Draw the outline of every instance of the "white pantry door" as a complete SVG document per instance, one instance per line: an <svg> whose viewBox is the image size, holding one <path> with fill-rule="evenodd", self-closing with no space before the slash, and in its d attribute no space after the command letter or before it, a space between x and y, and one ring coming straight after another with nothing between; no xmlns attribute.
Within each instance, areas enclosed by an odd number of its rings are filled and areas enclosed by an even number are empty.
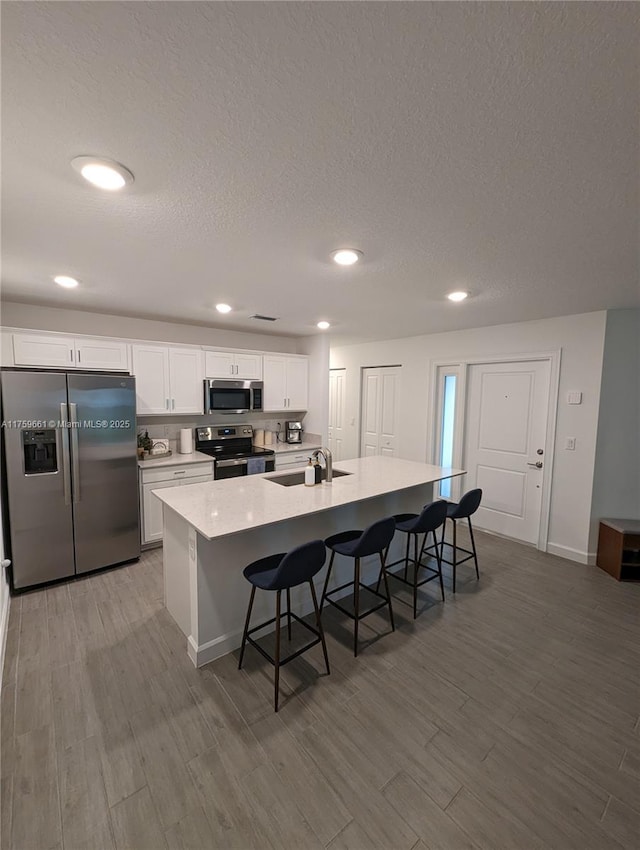
<svg viewBox="0 0 640 850"><path fill-rule="evenodd" d="M537 543L540 529L543 478L546 461L545 453L550 379L550 362L545 360L469 365L465 435L464 467L468 470L464 489L483 488L482 504L474 519L477 526L524 542Z"/></svg>
<svg viewBox="0 0 640 850"><path fill-rule="evenodd" d="M400 376L400 366L364 368L362 380L362 410L360 455L364 457L378 455L395 456L397 447L397 398Z"/></svg>
<svg viewBox="0 0 640 850"><path fill-rule="evenodd" d="M328 432L329 448L332 453L334 460L341 460L345 459L343 455L345 421L345 383L346 369L335 369L330 371L329 404L329 423Z"/></svg>

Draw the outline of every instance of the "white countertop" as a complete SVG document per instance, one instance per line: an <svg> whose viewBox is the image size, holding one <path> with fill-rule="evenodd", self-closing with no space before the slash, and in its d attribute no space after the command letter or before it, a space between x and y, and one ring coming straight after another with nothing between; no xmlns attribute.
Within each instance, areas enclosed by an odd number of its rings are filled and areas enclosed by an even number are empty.
<svg viewBox="0 0 640 850"><path fill-rule="evenodd" d="M147 469L158 468L168 466L184 465L207 462L212 463L214 459L208 455L197 451L187 454L181 454L175 451L171 456L156 458L148 458L144 460L138 460L138 467L141 469Z"/></svg>
<svg viewBox="0 0 640 850"><path fill-rule="evenodd" d="M380 456L337 462L334 467L354 474L333 479L332 483L307 487L303 484L289 487L282 486L267 479L291 473L278 472L157 490L153 494L185 520L207 539L213 539L302 516L451 477L462 475L466 471ZM416 511L422 506L416 504Z"/></svg>

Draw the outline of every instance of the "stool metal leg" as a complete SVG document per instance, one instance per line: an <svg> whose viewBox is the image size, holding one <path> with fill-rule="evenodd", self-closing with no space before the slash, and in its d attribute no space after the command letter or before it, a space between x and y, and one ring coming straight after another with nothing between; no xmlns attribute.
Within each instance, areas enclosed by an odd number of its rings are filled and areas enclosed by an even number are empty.
<svg viewBox="0 0 640 850"><path fill-rule="evenodd" d="M244 655L247 637L256 589L255 585L252 585L251 593L245 624L242 641L238 669L241 669Z"/></svg>
<svg viewBox="0 0 640 850"><path fill-rule="evenodd" d="M278 712L279 694L279 681L280 659L280 639L281 601L281 590L278 589L276 599L276 640L274 661L275 661L274 703L275 712Z"/></svg>
<svg viewBox="0 0 640 850"><path fill-rule="evenodd" d="M436 554L436 559L438 570L439 581L443 603L445 600L444 586L443 582L442 567L441 553L438 548L438 543L435 529L432 533L433 534L434 546ZM425 535L425 545L427 536Z"/></svg>
<svg viewBox="0 0 640 850"><path fill-rule="evenodd" d="M477 579L479 580L479 572L477 556L475 542L473 534L472 526L470 517L468 517L468 522L471 541Z"/></svg>
<svg viewBox="0 0 640 850"><path fill-rule="evenodd" d="M391 602L391 598L386 569L385 562L385 556L381 551L379 554L381 562L381 571L383 576L385 587L386 594L389 607L389 613L391 626L393 631L395 631L395 627L392 607Z"/></svg>
<svg viewBox="0 0 640 850"><path fill-rule="evenodd" d="M332 551L328 568L323 588L320 604L320 612L322 610L327 593L328 587L329 582L332 570L335 556L335 551Z"/></svg>
<svg viewBox="0 0 640 850"><path fill-rule="evenodd" d="M291 609L290 588L286 588L287 613L288 639L290 642L292 637L291 628Z"/></svg>
<svg viewBox="0 0 640 850"><path fill-rule="evenodd" d="M453 593L456 594L456 583L457 561L457 524L455 519L452 520L453 524Z"/></svg>
<svg viewBox="0 0 640 850"><path fill-rule="evenodd" d="M414 536L414 573L413 596L413 618L416 619L417 615L417 604L418 582L419 559L418 558L418 536L417 532Z"/></svg>
<svg viewBox="0 0 640 850"><path fill-rule="evenodd" d="M359 616L359 601L360 579L360 558L355 558L354 593L354 613L355 617L354 624L354 657L357 657L358 651L358 638Z"/></svg>
<svg viewBox="0 0 640 850"><path fill-rule="evenodd" d="M309 581L314 608L318 630L320 634L324 657L326 666L327 674L330 674L330 671L328 655L325 638L324 630L321 621L320 611L318 605L315 589L313 581Z"/></svg>
<svg viewBox="0 0 640 850"><path fill-rule="evenodd" d="M407 533L407 539L405 553L404 576L404 580L407 581L407 575L409 559L409 554L411 533ZM417 535L416 538L417 541Z"/></svg>

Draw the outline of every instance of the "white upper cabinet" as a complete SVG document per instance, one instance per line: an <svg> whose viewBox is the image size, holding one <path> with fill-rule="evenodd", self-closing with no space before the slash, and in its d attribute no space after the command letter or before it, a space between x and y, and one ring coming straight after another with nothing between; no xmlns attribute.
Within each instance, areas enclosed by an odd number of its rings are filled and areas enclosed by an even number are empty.
<svg viewBox="0 0 640 850"><path fill-rule="evenodd" d="M128 343L120 341L96 338L78 338L62 335L20 334L15 333L13 339L14 364L20 366L36 366L47 367L93 369L116 371L129 371L128 356Z"/></svg>
<svg viewBox="0 0 640 850"><path fill-rule="evenodd" d="M306 410L308 407L308 359L305 357L287 358L287 408L294 410Z"/></svg>
<svg viewBox="0 0 640 850"><path fill-rule="evenodd" d="M169 374L169 353L167 347L150 345L132 345L132 371L136 381L136 409L138 414L168 414L170 407Z"/></svg>
<svg viewBox="0 0 640 850"><path fill-rule="evenodd" d="M205 355L205 378L213 378L247 380L261 380L263 372L262 354L252 352L235 352L206 350Z"/></svg>
<svg viewBox="0 0 640 850"><path fill-rule="evenodd" d="M171 412L176 414L189 413L195 413L202 414L204 407L204 379L202 351L190 348L180 349L169 348L169 364L171 399Z"/></svg>
<svg viewBox="0 0 640 850"><path fill-rule="evenodd" d="M163 346L134 344L132 348L133 372L136 379L137 413L141 415L203 413L203 384L202 353L199 349L191 348L180 349Z"/></svg>
<svg viewBox="0 0 640 850"><path fill-rule="evenodd" d="M75 342L73 337L24 334L13 334L14 365L35 366L47 366L69 368L75 366Z"/></svg>
<svg viewBox="0 0 640 850"><path fill-rule="evenodd" d="M124 342L96 339L75 339L76 366L85 369L96 369L114 371L129 371L128 354L128 344Z"/></svg>
<svg viewBox="0 0 640 850"><path fill-rule="evenodd" d="M308 406L308 359L304 356L293 356L265 354L263 358L264 378L264 395L263 410L268 411L280 411L289 409L299 411L306 410Z"/></svg>

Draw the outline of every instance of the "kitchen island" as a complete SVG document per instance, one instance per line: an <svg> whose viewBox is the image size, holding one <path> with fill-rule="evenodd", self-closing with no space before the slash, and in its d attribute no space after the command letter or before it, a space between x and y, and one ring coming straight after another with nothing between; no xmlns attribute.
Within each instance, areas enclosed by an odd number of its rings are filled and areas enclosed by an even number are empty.
<svg viewBox="0 0 640 850"><path fill-rule="evenodd" d="M198 667L240 646L250 588L241 571L248 563L266 555L282 552L316 538L324 538L339 531L364 527L377 519L403 512L419 512L422 506L433 499L433 483L443 479L463 475L465 471L381 456L338 462L336 471L347 473L314 487L279 485L276 479L288 477L287 473L271 473L155 491L155 495L163 504L165 605L188 639L188 655ZM257 594L253 617L255 623L273 616L273 594ZM350 560L337 558L331 585L336 587L353 577L353 565ZM292 605L298 614L312 611L307 587L292 590ZM380 566L374 558L362 559L362 581L374 582ZM392 545L399 552L399 534ZM325 569L318 575L318 581L324 581ZM391 559L400 557L392 548Z"/></svg>

